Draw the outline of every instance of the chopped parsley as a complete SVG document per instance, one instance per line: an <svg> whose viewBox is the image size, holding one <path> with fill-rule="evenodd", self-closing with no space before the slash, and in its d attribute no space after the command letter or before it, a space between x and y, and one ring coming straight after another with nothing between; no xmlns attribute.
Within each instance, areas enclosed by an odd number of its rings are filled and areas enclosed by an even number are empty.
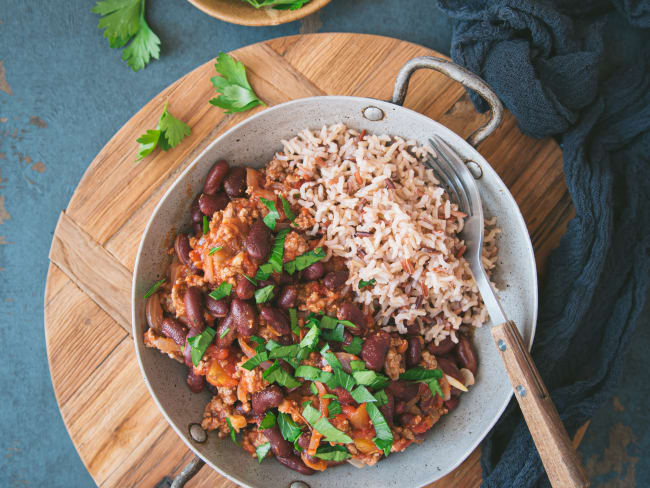
<svg viewBox="0 0 650 488"><path fill-rule="evenodd" d="M202 226L203 234L208 234L209 232L209 222L207 216L203 215L202 222Z"/></svg>
<svg viewBox="0 0 650 488"><path fill-rule="evenodd" d="M352 341L349 345L344 345L343 347L344 351L358 356L361 352L363 341L361 337L355 336Z"/></svg>
<svg viewBox="0 0 650 488"><path fill-rule="evenodd" d="M191 355L194 366L197 366L201 360L207 348L213 340L216 334L216 329L209 327L204 330L204 331L197 335L187 338L187 342L191 347Z"/></svg>
<svg viewBox="0 0 650 488"><path fill-rule="evenodd" d="M262 444L256 448L256 454L258 459L258 463L261 463L265 457L266 457L269 452L271 448L271 444L269 442L265 442L267 443Z"/></svg>
<svg viewBox="0 0 650 488"><path fill-rule="evenodd" d="M263 218L264 223L272 230L275 230L276 222L280 217L278 210L276 209L275 202L264 198L260 196L260 201L269 209L269 213Z"/></svg>
<svg viewBox="0 0 650 488"><path fill-rule="evenodd" d="M282 229L275 237L274 242L268 262L260 266L255 277L256 280L262 281L268 279L273 272L280 273L282 272L282 265L284 249L284 241L290 229Z"/></svg>
<svg viewBox="0 0 650 488"><path fill-rule="evenodd" d="M220 333L219 337L220 339L224 338L226 334L231 330L229 329L231 328L227 327Z"/></svg>
<svg viewBox="0 0 650 488"><path fill-rule="evenodd" d="M259 430L263 430L271 428L276 424L276 418L275 414L271 411L267 411L266 415L260 423L259 428Z"/></svg>
<svg viewBox="0 0 650 488"><path fill-rule="evenodd" d="M272 299L274 295L273 291L276 285L268 285L264 287L255 291L255 300L258 304L267 302Z"/></svg>
<svg viewBox="0 0 650 488"><path fill-rule="evenodd" d="M229 296L232 290L232 284L226 282L222 282L217 289L214 290L208 295L215 300L220 300L224 298Z"/></svg>
<svg viewBox="0 0 650 488"><path fill-rule="evenodd" d="M329 442L343 443L345 444L353 442L353 441L348 435L336 428L325 418L321 416L320 412L310 405L307 405L302 412L303 417L307 420L312 427L323 435L325 440Z"/></svg>
<svg viewBox="0 0 650 488"><path fill-rule="evenodd" d="M240 445L236 438L236 433L233 427L229 417L226 417L226 421L228 426L230 430L230 435L232 440L235 444L239 446Z"/></svg>
<svg viewBox="0 0 650 488"><path fill-rule="evenodd" d="M145 293L144 298L146 299L153 295L160 287L166 280L166 278L163 278L157 282Z"/></svg>
<svg viewBox="0 0 650 488"><path fill-rule="evenodd" d="M367 388L362 385L358 385L356 389L350 392L355 401L358 403L377 402L376 398L369 392Z"/></svg>
<svg viewBox="0 0 650 488"><path fill-rule="evenodd" d="M294 334L299 337L300 333L300 330L297 317L297 309L295 308L290 308L289 311L291 329Z"/></svg>
<svg viewBox="0 0 650 488"><path fill-rule="evenodd" d="M400 374L399 378L400 380L415 381L428 381L432 379L441 379L443 374L441 369L427 369L420 367L416 367L405 371L404 373Z"/></svg>
<svg viewBox="0 0 650 488"><path fill-rule="evenodd" d="M300 365L295 371L295 376L300 377L312 381L318 381L324 383L328 383L333 377L333 373L325 371L315 367L306 365ZM317 392L313 394L319 394Z"/></svg>
<svg viewBox="0 0 650 488"><path fill-rule="evenodd" d="M221 250L222 248L222 246L218 246L210 249L208 255L212 255Z"/></svg>
<svg viewBox="0 0 650 488"><path fill-rule="evenodd" d="M252 278L247 275L243 273L242 272L242 276L245 278L255 286L257 286L257 281L253 278Z"/></svg>
<svg viewBox="0 0 650 488"><path fill-rule="evenodd" d="M379 409L374 403L367 403L365 407L376 432L376 436L373 441L377 447L383 450L386 456L389 455L393 442L393 436L389 426Z"/></svg>
<svg viewBox="0 0 650 488"><path fill-rule="evenodd" d="M292 276L296 271L300 271L305 269L311 265L325 258L326 254L322 247L318 247L313 250L307 252L284 264L284 269Z"/></svg>
<svg viewBox="0 0 650 488"><path fill-rule="evenodd" d="M280 197L282 204L283 210L290 222L294 221L296 217L292 210L288 201L282 196L280 196Z"/></svg>
<svg viewBox="0 0 650 488"><path fill-rule="evenodd" d="M315 456L321 459L328 461L336 461L334 462L342 461L348 459L352 457L351 455L345 447L340 445L332 445L328 446L321 446L316 450Z"/></svg>
<svg viewBox="0 0 650 488"><path fill-rule="evenodd" d="M360 280L358 286L359 289L376 284L376 279L372 278L372 279L367 281L363 280Z"/></svg>
<svg viewBox="0 0 650 488"><path fill-rule="evenodd" d="M275 382L282 386L289 388L295 388L301 385L297 380L283 369L280 366L277 360L263 373L263 378L266 379L270 384Z"/></svg>
<svg viewBox="0 0 650 488"><path fill-rule="evenodd" d="M301 435L301 431L299 425L287 414L282 412L278 414L277 421L279 428L283 438L289 442L293 442Z"/></svg>
<svg viewBox="0 0 650 488"><path fill-rule="evenodd" d="M352 375L354 379L358 384L367 386L372 389L381 389L387 386L390 380L386 376L370 370L365 370L363 371L353 371Z"/></svg>
<svg viewBox="0 0 650 488"><path fill-rule="evenodd" d="M333 418L337 415L342 413L341 405L338 399L335 399L331 400L328 406L328 413L329 418Z"/></svg>

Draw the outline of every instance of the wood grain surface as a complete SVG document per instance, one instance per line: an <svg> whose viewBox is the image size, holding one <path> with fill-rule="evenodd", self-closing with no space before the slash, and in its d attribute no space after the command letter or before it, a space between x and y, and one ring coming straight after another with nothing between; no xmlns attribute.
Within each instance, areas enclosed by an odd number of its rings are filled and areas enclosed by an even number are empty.
<svg viewBox="0 0 650 488"><path fill-rule="evenodd" d="M213 59L184 76L151 100L106 144L89 167L59 221L52 244L45 298L45 327L48 355L54 388L64 422L81 457L97 485L104 487L154 486L164 477L174 477L193 456L160 415L142 380L130 334L130 282L137 248L144 228L156 203L181 171L217 135L265 107L229 116L207 102L216 94L209 80L214 74ZM261 98L270 106L297 98L315 95L353 95L389 99L398 70L410 57L438 54L426 48L390 38L353 34L315 34L277 39L239 49L231 53L246 65L250 83ZM513 116L506 112L502 126L478 148L510 188L521 209L533 241L540 271L550 250L555 247L574 212L563 180L560 149L553 140L535 140L520 134ZM476 113L463 88L437 72L421 70L413 76L405 105L433 118L467 138L486 118ZM193 133L174 150L155 153L136 165L137 137L146 129L154 127L166 100L173 114L190 125ZM478 449L456 470L431 486L438 488L479 486L481 481ZM206 467L187 485L193 487L223 487L235 485Z"/></svg>

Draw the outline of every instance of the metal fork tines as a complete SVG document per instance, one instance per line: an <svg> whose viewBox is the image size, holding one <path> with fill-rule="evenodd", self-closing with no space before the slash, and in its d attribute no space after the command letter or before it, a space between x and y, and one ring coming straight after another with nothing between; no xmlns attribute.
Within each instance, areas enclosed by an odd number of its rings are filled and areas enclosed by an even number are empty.
<svg viewBox="0 0 650 488"><path fill-rule="evenodd" d="M461 158L444 140L436 135L429 142L436 153L436 157L429 155L427 165L431 168L442 185L446 188L452 202L458 204L459 210L467 214L461 235L465 242L466 248L465 256L467 260L491 319L494 324L504 323L507 319L491 286L482 264L482 255L484 224L483 213L480 195L473 176Z"/></svg>

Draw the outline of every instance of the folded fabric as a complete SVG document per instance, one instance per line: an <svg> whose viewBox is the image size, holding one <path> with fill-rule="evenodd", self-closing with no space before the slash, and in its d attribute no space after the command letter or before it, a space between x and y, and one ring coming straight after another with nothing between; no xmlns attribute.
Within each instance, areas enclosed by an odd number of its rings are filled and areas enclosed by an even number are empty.
<svg viewBox="0 0 650 488"><path fill-rule="evenodd" d="M605 24L621 14L633 27L650 28L650 2L618 1L560 1L502 0L494 2L439 0L439 6L454 19L451 58L483 77L517 118L521 131L536 138L554 136L561 142L566 181L576 212L558 248L550 255L540 295L541 306L532 355L571 436L614 391L620 377L624 354L650 287L650 49L640 44L628 63L608 78L602 76L602 64L606 47ZM540 460L517 404L513 401L482 446L483 487L519 487L549 485ZM477 109L486 110L485 103L472 94Z"/></svg>

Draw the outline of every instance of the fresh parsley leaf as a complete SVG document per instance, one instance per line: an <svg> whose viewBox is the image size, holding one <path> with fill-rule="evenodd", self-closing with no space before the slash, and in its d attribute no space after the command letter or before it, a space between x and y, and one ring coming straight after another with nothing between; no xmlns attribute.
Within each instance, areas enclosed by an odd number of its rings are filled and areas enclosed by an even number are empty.
<svg viewBox="0 0 650 488"><path fill-rule="evenodd" d="M345 340L344 331L344 325L339 323L336 326L334 330L329 330L325 329L321 331L321 335L324 340L329 341L333 341L342 342Z"/></svg>
<svg viewBox="0 0 650 488"><path fill-rule="evenodd" d="M299 382L293 377L283 369L280 366L277 360L276 360L271 367L268 368L263 374L263 378L267 380L270 383L276 382L280 385L289 388L295 388L300 386L300 382Z"/></svg>
<svg viewBox="0 0 650 488"><path fill-rule="evenodd" d="M292 222L294 221L296 217L292 210L290 205L288 201L281 195L280 194L280 199L282 203L283 210L288 219Z"/></svg>
<svg viewBox="0 0 650 488"><path fill-rule="evenodd" d="M442 398L444 399L444 396L441 388L439 383L437 379L431 379L430 381L426 382L433 396L437 394Z"/></svg>
<svg viewBox="0 0 650 488"><path fill-rule="evenodd" d="M274 242L268 262L260 266L256 274L255 279L261 281L268 279L273 272L280 273L282 272L282 263L283 259L285 238L289 231L289 229L282 229L275 237Z"/></svg>
<svg viewBox="0 0 650 488"><path fill-rule="evenodd" d="M349 345L344 345L343 347L344 351L358 356L361 352L363 341L361 337L355 336L352 341Z"/></svg>
<svg viewBox="0 0 650 488"><path fill-rule="evenodd" d="M156 147L160 147L162 150L166 151L177 146L191 131L188 125L171 115L168 110L168 102L166 102L158 123L156 130L148 130L136 140L140 145L138 155L136 162L139 161L151 153Z"/></svg>
<svg viewBox="0 0 650 488"><path fill-rule="evenodd" d="M337 398L333 400L331 400L328 406L328 413L329 418L333 418L337 415L342 413L341 405Z"/></svg>
<svg viewBox="0 0 650 488"><path fill-rule="evenodd" d="M276 425L276 418L275 414L271 411L269 410L266 414L259 426L259 430L263 430L271 428Z"/></svg>
<svg viewBox="0 0 650 488"><path fill-rule="evenodd" d="M280 217L278 210L276 209L275 202L262 197L260 197L260 201L269 209L269 213L263 218L264 223L272 230L275 230L276 222Z"/></svg>
<svg viewBox="0 0 650 488"><path fill-rule="evenodd" d="M232 284L226 282L222 282L217 289L214 290L208 295L215 300L220 300L224 298L229 296L232 290Z"/></svg>
<svg viewBox="0 0 650 488"><path fill-rule="evenodd" d="M254 294L256 303L260 304L267 302L272 299L274 295L273 291L276 285L268 285L260 289L256 290Z"/></svg>
<svg viewBox="0 0 650 488"><path fill-rule="evenodd" d="M350 366L353 371L361 371L366 369L364 361L357 360L354 360L350 361Z"/></svg>
<svg viewBox="0 0 650 488"><path fill-rule="evenodd" d="M320 329L313 325L310 329L300 342L300 347L305 348L314 349L317 345L320 333Z"/></svg>
<svg viewBox="0 0 650 488"><path fill-rule="evenodd" d="M221 250L222 248L222 246L218 246L210 249L208 255L212 255Z"/></svg>
<svg viewBox="0 0 650 488"><path fill-rule="evenodd" d="M338 396L334 394L326 394L321 396L323 397L321 398L333 399L338 401Z"/></svg>
<svg viewBox="0 0 650 488"><path fill-rule="evenodd" d="M313 250L307 252L284 264L284 269L292 276L296 271L300 271L321 260L326 257L326 252L320 247L318 247Z"/></svg>
<svg viewBox="0 0 650 488"><path fill-rule="evenodd" d="M220 95L216 98L211 99L210 103L225 110L227 114L246 111L258 105L265 105L257 96L248 82L244 65L226 53L220 52L215 65L215 69L222 76L216 76L210 79L212 83Z"/></svg>
<svg viewBox="0 0 650 488"><path fill-rule="evenodd" d="M323 315L320 321L320 327L327 329L333 329L339 324L356 329L358 327L350 321L346 320L339 319L331 316Z"/></svg>
<svg viewBox="0 0 650 488"><path fill-rule="evenodd" d="M352 375L354 379L358 384L367 386L373 389L381 389L387 386L389 381L388 377L370 370L366 370L362 371L354 371Z"/></svg>
<svg viewBox="0 0 650 488"><path fill-rule="evenodd" d="M354 441L346 434L333 426L326 418L322 417L319 412L310 405L307 405L304 409L302 415L310 424L315 429L323 435L326 441L341 443L350 443Z"/></svg>
<svg viewBox="0 0 650 488"><path fill-rule="evenodd" d="M292 332L297 336L301 335L300 334L300 330L297 317L297 309L295 308L290 308L289 311L290 320L291 328Z"/></svg>
<svg viewBox="0 0 650 488"><path fill-rule="evenodd" d="M245 278L255 286L257 286L257 281L253 278L252 278L247 275L243 273L242 272L242 276Z"/></svg>
<svg viewBox="0 0 650 488"><path fill-rule="evenodd" d="M360 280L358 286L359 289L361 289L365 287L374 285L376 283L376 279L372 278L372 279L367 281L363 280Z"/></svg>
<svg viewBox="0 0 650 488"><path fill-rule="evenodd" d="M400 380L423 381L428 381L432 379L438 379L442 378L442 370L438 369L427 369L420 367L416 367L405 371L404 373L400 374L399 378Z"/></svg>
<svg viewBox="0 0 650 488"><path fill-rule="evenodd" d="M324 383L326 383L332 379L333 373L328 372L312 366L304 365L300 365L295 371L295 376L304 378L311 381L318 381ZM313 394L319 394L317 392Z"/></svg>
<svg viewBox="0 0 650 488"><path fill-rule="evenodd" d="M342 369L334 369L334 380L338 386L342 387L348 391L352 391L355 385L355 381L352 376L351 376ZM329 385L333 384L331 381Z"/></svg>
<svg viewBox="0 0 650 488"><path fill-rule="evenodd" d="M227 327L220 333L219 338L221 339L231 330L229 329L231 328Z"/></svg>
<svg viewBox="0 0 650 488"><path fill-rule="evenodd" d="M269 353L265 352L259 352L243 364L242 368L249 370L252 370L263 362L269 360Z"/></svg>
<svg viewBox="0 0 650 488"><path fill-rule="evenodd" d="M187 343L192 347L191 353L193 365L197 366L202 358L207 348L213 340L216 334L216 329L209 327L204 330L204 331L197 335L187 338Z"/></svg>
<svg viewBox="0 0 650 488"><path fill-rule="evenodd" d="M258 345L262 345L262 347L265 343L264 339L258 336L254 335L252 335L251 337L250 335L250 340L257 343Z"/></svg>
<svg viewBox="0 0 650 488"><path fill-rule="evenodd" d="M142 69L150 62L151 58L158 59L160 51L160 40L148 25L145 19L145 0L105 0L97 2L91 11L102 16L98 23L98 27L104 30L104 35L109 41L110 48L121 48L130 43L124 50L122 58L134 72Z"/></svg>
<svg viewBox="0 0 650 488"><path fill-rule="evenodd" d="M321 459L328 461L333 461L337 462L342 461L348 459L352 457L351 455L345 447L340 445L333 445L328 446L320 446L317 450L315 456Z"/></svg>
<svg viewBox="0 0 650 488"><path fill-rule="evenodd" d="M301 347L297 344L293 344L291 345L283 346L279 346L271 350L269 354L269 359L284 358L288 358L295 357Z"/></svg>
<svg viewBox="0 0 650 488"><path fill-rule="evenodd" d="M376 400L376 404L379 408L380 407L387 404L388 402L388 398L386 393L384 389L377 391L374 395L374 396Z"/></svg>
<svg viewBox="0 0 650 488"><path fill-rule="evenodd" d="M311 392L315 395L318 395L319 393L317 388L314 383L310 383L309 387Z"/></svg>
<svg viewBox="0 0 650 488"><path fill-rule="evenodd" d="M232 440L235 444L239 446L240 445L236 438L236 433L233 427L229 417L226 417L226 421L228 426L230 430L230 435Z"/></svg>
<svg viewBox="0 0 650 488"><path fill-rule="evenodd" d="M376 402L376 398L370 393L366 387L359 385L355 390L351 391L351 395L357 403Z"/></svg>
<svg viewBox="0 0 650 488"><path fill-rule="evenodd" d="M328 344L325 344L321 350L320 353L327 362L332 369L333 370L343 370L342 366L338 359L333 353L330 349Z"/></svg>
<svg viewBox="0 0 650 488"><path fill-rule="evenodd" d="M262 444L256 448L256 454L258 459L258 463L261 463L264 458L266 457L269 452L271 448L271 444L269 442Z"/></svg>
<svg viewBox="0 0 650 488"><path fill-rule="evenodd" d="M209 232L209 222L207 216L203 215L202 220L202 228L203 234L208 234Z"/></svg>
<svg viewBox="0 0 650 488"><path fill-rule="evenodd" d="M267 7L273 7L274 9L283 10L289 9L292 10L296 10L300 8L311 0L243 0L251 5L256 8Z"/></svg>
<svg viewBox="0 0 650 488"><path fill-rule="evenodd" d="M374 403L366 403L366 410L374 427L376 432L376 437L372 440L379 448L383 450L386 456L389 456L393 441L393 436L389 426L379 409Z"/></svg>
<svg viewBox="0 0 650 488"><path fill-rule="evenodd" d="M278 425L281 433L284 439L290 442L294 442L301 434L301 430L297 423L293 421L289 415L285 413L279 413L277 419Z"/></svg>
<svg viewBox="0 0 650 488"><path fill-rule="evenodd" d="M160 139L161 131L157 129L155 130L147 130L145 134L141 135L136 141L140 144L138 154L138 156L135 162L139 161L150 154L157 146Z"/></svg>
<svg viewBox="0 0 650 488"><path fill-rule="evenodd" d="M157 282L145 293L144 298L146 299L153 295L166 280L166 278L163 278Z"/></svg>

